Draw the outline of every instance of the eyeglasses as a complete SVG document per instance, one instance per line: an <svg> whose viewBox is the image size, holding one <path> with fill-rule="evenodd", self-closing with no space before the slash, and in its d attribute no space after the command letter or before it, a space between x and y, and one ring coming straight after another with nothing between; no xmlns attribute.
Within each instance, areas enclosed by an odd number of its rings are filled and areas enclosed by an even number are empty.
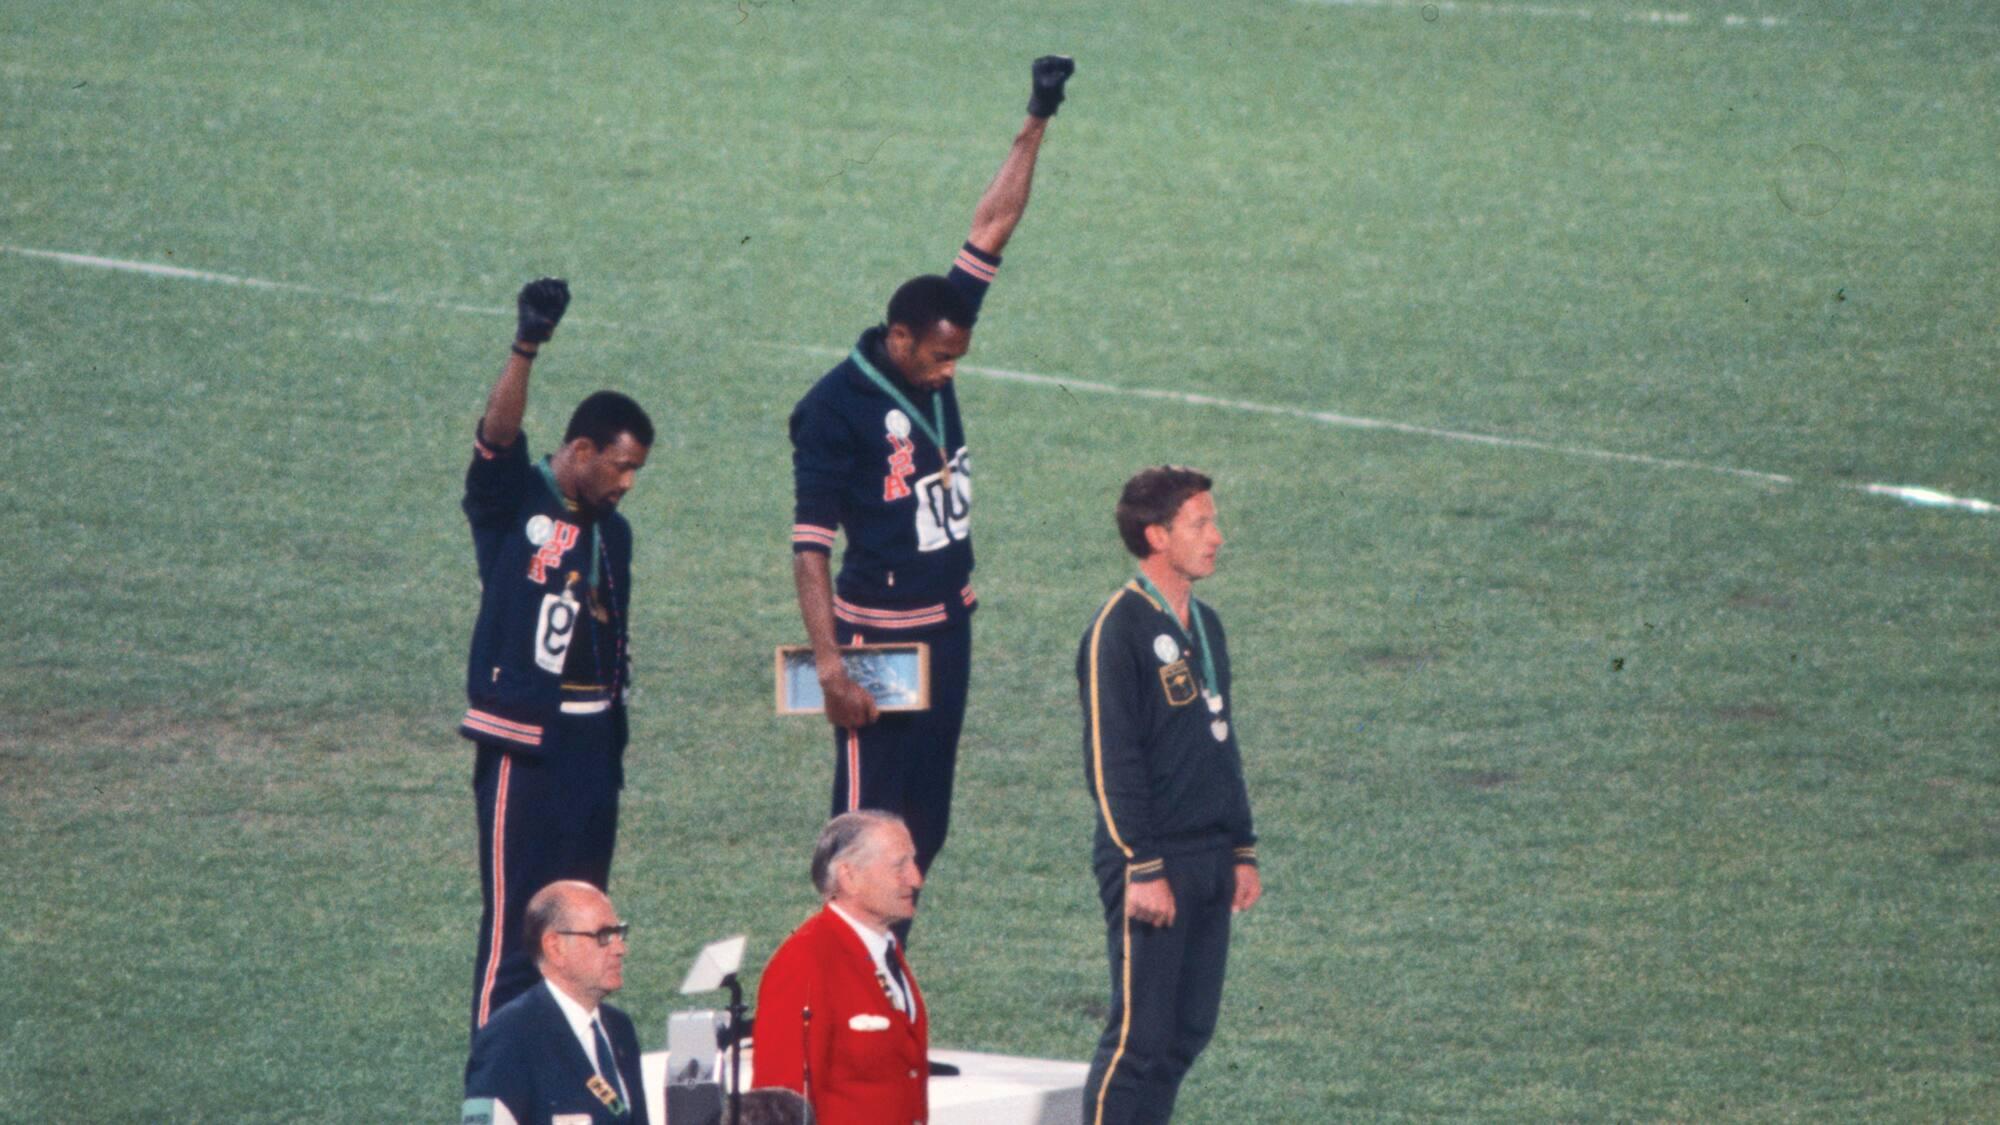
<svg viewBox="0 0 2000 1125"><path fill-rule="evenodd" d="M627 938L631 927L630 923L621 923L600 928L594 931L555 931L556 933L567 936L581 936L594 938L600 947L608 947L614 939L623 940Z"/></svg>

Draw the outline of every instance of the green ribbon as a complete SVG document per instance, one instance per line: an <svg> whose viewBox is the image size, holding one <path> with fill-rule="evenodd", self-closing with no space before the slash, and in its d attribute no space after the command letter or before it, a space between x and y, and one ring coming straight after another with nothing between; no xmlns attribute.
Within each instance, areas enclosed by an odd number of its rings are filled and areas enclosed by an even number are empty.
<svg viewBox="0 0 2000 1125"><path fill-rule="evenodd" d="M933 392L934 423L928 422L894 383L866 359L858 344L851 352L850 358L869 380L892 398L937 447L942 461L948 465L951 457L946 443L943 396L941 392Z"/></svg>
<svg viewBox="0 0 2000 1125"><path fill-rule="evenodd" d="M1190 636L1173 611L1172 604L1144 573L1140 572L1137 577L1142 589L1159 602L1188 647L1192 660L1193 671L1205 697L1209 696L1213 690L1208 672L1208 645L1202 616L1199 611L1199 603L1189 591L1189 615L1193 624L1194 636Z"/></svg>

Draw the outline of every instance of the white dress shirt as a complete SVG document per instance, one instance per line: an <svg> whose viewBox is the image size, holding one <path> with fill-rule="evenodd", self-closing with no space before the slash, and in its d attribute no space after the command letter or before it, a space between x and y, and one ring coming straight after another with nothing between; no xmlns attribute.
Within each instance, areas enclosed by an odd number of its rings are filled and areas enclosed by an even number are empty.
<svg viewBox="0 0 2000 1125"><path fill-rule="evenodd" d="M592 1025L598 1020L596 1009L587 1011L573 998L545 978L543 984L551 992L594 1071L598 1070L597 1032ZM630 1105L630 1097L626 1090L624 1081L614 1058L611 1062L613 1074L598 1074L617 1090L621 1099ZM605 1032L605 1041L609 1044L608 1028Z"/></svg>
<svg viewBox="0 0 2000 1125"><path fill-rule="evenodd" d="M888 959L894 944L893 936L885 931L877 931L859 921L835 904L829 902L828 907L850 926L862 940L876 966L878 978L882 983L894 1009L912 1015L912 1001L907 980L901 970L891 971Z"/></svg>

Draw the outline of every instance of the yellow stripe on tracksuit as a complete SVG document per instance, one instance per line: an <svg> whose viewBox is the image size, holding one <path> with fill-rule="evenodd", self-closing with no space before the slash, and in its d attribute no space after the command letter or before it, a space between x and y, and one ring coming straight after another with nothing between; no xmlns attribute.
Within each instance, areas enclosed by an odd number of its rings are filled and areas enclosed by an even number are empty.
<svg viewBox="0 0 2000 1125"><path fill-rule="evenodd" d="M1107 829L1114 844L1130 860L1134 854L1132 849L1122 838L1115 823L1104 785L1099 663L1101 635L1105 622L1120 599L1129 591L1145 596L1135 584L1128 583L1106 602L1092 627L1089 651L1089 671L1090 726L1093 775L1096 793Z"/></svg>
<svg viewBox="0 0 2000 1125"><path fill-rule="evenodd" d="M1099 660L1102 629L1113 608L1128 591L1147 597L1135 584L1128 583L1109 599L1094 622L1091 633L1089 660L1090 723L1093 775L1097 797L1111 839L1129 861L1135 853L1119 834L1104 785ZM1121 979L1121 1021L1118 1045L1096 1092L1093 1125L1102 1125L1105 1097L1129 1041L1131 1014L1131 924L1129 916L1122 920ZM1125 877L1125 893L1129 894L1131 871L1129 865Z"/></svg>
<svg viewBox="0 0 2000 1125"><path fill-rule="evenodd" d="M1097 1102L1092 1125L1102 1125L1105 1096L1128 1044L1131 1018L1131 921L1128 914L1122 921L1121 980L1121 1019L1119 1041L1113 1056L1106 1069L1095 1097ZM1130 876L1128 869L1125 879L1125 891L1129 894Z"/></svg>

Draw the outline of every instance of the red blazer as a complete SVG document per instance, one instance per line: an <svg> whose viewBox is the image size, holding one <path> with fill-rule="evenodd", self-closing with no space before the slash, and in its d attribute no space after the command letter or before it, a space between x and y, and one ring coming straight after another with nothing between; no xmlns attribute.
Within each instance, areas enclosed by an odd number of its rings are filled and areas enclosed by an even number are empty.
<svg viewBox="0 0 2000 1125"><path fill-rule="evenodd" d="M928 1010L899 946L895 952L913 997L914 1021L891 1005L865 945L847 922L827 907L801 925L776 951L760 979L753 1033L754 1083L757 1087L781 1086L806 1094L821 1125L909 1125L927 1120Z"/></svg>

